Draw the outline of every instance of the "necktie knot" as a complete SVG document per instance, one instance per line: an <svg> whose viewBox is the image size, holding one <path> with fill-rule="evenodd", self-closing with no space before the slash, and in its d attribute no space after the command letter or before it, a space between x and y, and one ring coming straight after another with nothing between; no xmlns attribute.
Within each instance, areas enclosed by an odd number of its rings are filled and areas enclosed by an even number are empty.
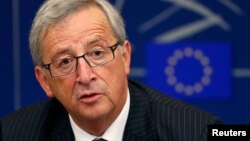
<svg viewBox="0 0 250 141"><path fill-rule="evenodd" d="M108 141L102 138L96 138L93 140L91 141Z"/></svg>

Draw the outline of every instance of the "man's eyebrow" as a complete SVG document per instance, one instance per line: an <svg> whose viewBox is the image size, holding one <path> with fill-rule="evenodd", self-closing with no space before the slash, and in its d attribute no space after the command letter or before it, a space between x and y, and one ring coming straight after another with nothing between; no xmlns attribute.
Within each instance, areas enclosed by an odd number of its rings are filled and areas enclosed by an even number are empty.
<svg viewBox="0 0 250 141"><path fill-rule="evenodd" d="M93 39L88 41L87 44L87 46L90 46L97 43L106 43L106 39L105 41L102 37L97 36L97 37Z"/></svg>
<svg viewBox="0 0 250 141"><path fill-rule="evenodd" d="M72 47L68 46L64 46L66 47L58 48L52 53L51 57L51 61L55 60L57 58L62 55L67 53L68 54L72 54L73 56L74 51L73 53ZM93 45L95 45L97 43L102 43L106 44L107 43L106 40L105 40L101 37L97 36L97 37L90 40L84 45L82 45L86 47L86 49L87 49Z"/></svg>
<svg viewBox="0 0 250 141"><path fill-rule="evenodd" d="M55 60L55 59L64 54L68 53L72 54L73 52L71 48L69 47L63 47L65 48L60 48L56 49L56 50L51 56L51 61Z"/></svg>

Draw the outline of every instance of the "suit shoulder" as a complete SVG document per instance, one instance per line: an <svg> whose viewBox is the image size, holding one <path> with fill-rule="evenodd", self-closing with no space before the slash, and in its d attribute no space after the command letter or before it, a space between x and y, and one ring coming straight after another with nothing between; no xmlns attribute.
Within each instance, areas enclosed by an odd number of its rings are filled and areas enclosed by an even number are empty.
<svg viewBox="0 0 250 141"><path fill-rule="evenodd" d="M25 120L28 118L36 117L40 117L38 116L45 113L43 112L46 112L45 108L49 105L49 101L42 101L44 102L37 103L33 105L28 106L24 108L22 108L18 110L11 113L2 119L2 123L8 123Z"/></svg>
<svg viewBox="0 0 250 141"><path fill-rule="evenodd" d="M174 114L172 115L174 118L174 115L196 117L202 118L206 119L208 123L211 122L211 123L219 121L217 122L220 122L217 117L216 117L210 113L192 105L185 102L166 95L159 91L141 83L134 81L130 81L130 88L133 89L138 89L138 91L147 97L147 99L150 104L151 109L153 112L156 111L160 112L161 111L163 117L164 114L169 117L169 115ZM158 113L153 113L156 114Z"/></svg>
<svg viewBox="0 0 250 141"><path fill-rule="evenodd" d="M143 105L148 107L148 114L152 120L152 124L155 128L156 132L159 136L159 140L186 140L187 138L193 141L201 140L202 139L206 139L207 131L207 125L212 124L219 124L221 123L219 119L208 112L205 111L192 105L188 104L184 102L165 95L158 91L138 82L130 81L130 86L129 88L132 95L137 98L142 97L144 103L148 103Z"/></svg>
<svg viewBox="0 0 250 141"><path fill-rule="evenodd" d="M50 101L45 101L40 103L29 106L26 107L18 110L5 117L1 120L2 132L3 139L6 139L15 140L20 137L25 139L24 135L28 135L26 139L28 140L28 138L32 138L32 136L36 136L38 134L42 127L44 122L45 122L47 115L49 111Z"/></svg>

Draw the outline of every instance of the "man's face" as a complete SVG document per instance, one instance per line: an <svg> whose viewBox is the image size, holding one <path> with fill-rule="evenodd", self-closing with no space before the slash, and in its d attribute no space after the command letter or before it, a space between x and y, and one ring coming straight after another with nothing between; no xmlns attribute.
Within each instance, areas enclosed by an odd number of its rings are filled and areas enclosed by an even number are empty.
<svg viewBox="0 0 250 141"><path fill-rule="evenodd" d="M36 76L38 80L48 96L57 98L64 106L74 119L79 120L87 120L110 119L115 118L119 114L125 103L127 96L127 75L129 74L130 56L130 45L127 40L122 46L124 50L123 54L119 48L114 51L115 56L114 60L104 65L96 67L90 67L83 58L78 58L78 65L75 73L69 75L56 77L51 76L47 69L44 74L41 67L36 66L35 70ZM100 9L92 6L71 15L57 24L50 27L42 43L43 45L43 63L45 64L50 63L59 58L62 58L70 56L78 56L82 55L93 48L99 46L108 47L116 43L117 40L112 33L112 31L106 16Z"/></svg>

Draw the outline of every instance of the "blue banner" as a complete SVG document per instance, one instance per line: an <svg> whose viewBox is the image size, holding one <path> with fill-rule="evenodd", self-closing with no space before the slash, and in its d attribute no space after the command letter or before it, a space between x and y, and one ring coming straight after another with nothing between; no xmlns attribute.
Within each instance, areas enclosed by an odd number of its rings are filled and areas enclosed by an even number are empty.
<svg viewBox="0 0 250 141"><path fill-rule="evenodd" d="M227 43L215 43L195 42L191 43L185 42L179 42L181 43L167 44L163 44L151 43L146 46L147 49L146 54L147 79L147 83L152 86L171 96L176 97L187 100L208 100L221 99L221 100L230 98L231 94L231 60L230 45Z"/></svg>

